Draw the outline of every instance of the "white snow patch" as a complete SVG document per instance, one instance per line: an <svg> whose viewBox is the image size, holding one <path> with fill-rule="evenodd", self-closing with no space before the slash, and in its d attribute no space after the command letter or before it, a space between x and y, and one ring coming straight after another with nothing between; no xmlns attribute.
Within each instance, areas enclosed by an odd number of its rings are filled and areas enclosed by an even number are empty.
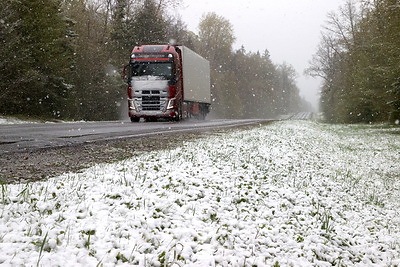
<svg viewBox="0 0 400 267"><path fill-rule="evenodd" d="M213 135L207 138L191 141L171 150L147 152L140 156L114 164L101 164L79 173L71 173L42 182L14 185L2 185L0 203L0 265L85 266L103 265L176 266L271 266L277 263L281 266L392 266L400 264L400 221L399 206L400 142L398 134L390 134L393 128L383 129L368 127L361 129L356 126L333 126L304 121L286 121L251 130Z"/></svg>
<svg viewBox="0 0 400 267"><path fill-rule="evenodd" d="M37 123L33 121L29 121L21 120L16 118L10 117L4 117L0 116L0 125L3 124L16 124L33 123Z"/></svg>

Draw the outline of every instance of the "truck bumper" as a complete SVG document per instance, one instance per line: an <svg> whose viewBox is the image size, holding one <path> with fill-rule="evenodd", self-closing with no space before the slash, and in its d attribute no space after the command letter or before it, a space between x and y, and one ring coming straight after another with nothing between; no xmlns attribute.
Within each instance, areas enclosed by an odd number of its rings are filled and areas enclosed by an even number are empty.
<svg viewBox="0 0 400 267"><path fill-rule="evenodd" d="M134 101L132 100L128 100L128 105L129 109L128 116L132 118L174 118L179 115L178 114L175 109L169 108L171 109L167 109L164 107L165 110L141 110L136 107Z"/></svg>
<svg viewBox="0 0 400 267"><path fill-rule="evenodd" d="M177 112L173 111L159 112L161 111L147 111L143 112L129 111L129 117L134 118L174 118L177 116Z"/></svg>

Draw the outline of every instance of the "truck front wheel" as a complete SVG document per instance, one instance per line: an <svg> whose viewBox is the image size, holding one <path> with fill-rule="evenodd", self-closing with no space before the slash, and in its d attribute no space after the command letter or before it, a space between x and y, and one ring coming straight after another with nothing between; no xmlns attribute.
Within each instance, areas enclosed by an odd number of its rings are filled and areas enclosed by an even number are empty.
<svg viewBox="0 0 400 267"><path fill-rule="evenodd" d="M205 120L206 117L209 112L209 106L206 104L201 104L200 107L200 112L199 119L201 120Z"/></svg>
<svg viewBox="0 0 400 267"><path fill-rule="evenodd" d="M182 110L182 101L179 101L179 103L177 109L177 113L175 117L174 116L174 121L178 121L182 120L183 113Z"/></svg>

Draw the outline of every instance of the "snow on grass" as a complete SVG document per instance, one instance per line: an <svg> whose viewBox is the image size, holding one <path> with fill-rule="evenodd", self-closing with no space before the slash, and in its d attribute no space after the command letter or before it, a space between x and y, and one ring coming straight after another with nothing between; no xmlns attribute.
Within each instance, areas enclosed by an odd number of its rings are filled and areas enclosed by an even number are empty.
<svg viewBox="0 0 400 267"><path fill-rule="evenodd" d="M79 121L65 121L53 119L54 120L49 120L35 119L37 120L30 118L22 119L15 117L4 116L0 116L0 125L22 124L29 124L48 123L76 123L78 122L91 123L83 120Z"/></svg>
<svg viewBox="0 0 400 267"><path fill-rule="evenodd" d="M19 124L30 123L34 123L36 122L23 120L16 118L10 117L6 117L0 116L0 125L5 124Z"/></svg>
<svg viewBox="0 0 400 267"><path fill-rule="evenodd" d="M303 121L286 121L250 130L219 134L190 142L171 150L147 152L116 164L101 164L79 173L71 173L43 182L15 185L2 185L0 199L0 265L87 266L137 265L142 266L356 266L395 266L400 264L400 211L399 207L400 143L398 128L381 128L374 126L335 126Z"/></svg>

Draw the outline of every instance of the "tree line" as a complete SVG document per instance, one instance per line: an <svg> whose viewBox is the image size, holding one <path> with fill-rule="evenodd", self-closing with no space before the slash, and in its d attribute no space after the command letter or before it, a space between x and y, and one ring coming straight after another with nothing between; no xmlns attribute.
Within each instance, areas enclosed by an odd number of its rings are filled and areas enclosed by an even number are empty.
<svg viewBox="0 0 400 267"><path fill-rule="evenodd" d="M209 60L212 68L212 111L217 117L234 118L244 118L270 116L310 109L310 105L299 96L299 90L296 85L296 73L292 66L286 64L276 65L270 59L268 50L261 52L247 52L244 47L234 51L233 46L235 39L232 25L228 20L214 13L205 14L199 23L199 34L191 33L181 18L170 14L168 10L181 4L180 0L29 0L22 1L11 0L3 0L0 12L0 115L22 115L30 117L82 120L109 120L118 119L121 112L127 112L126 85L120 77L123 65L128 63L131 49L136 45L145 44L165 44L173 40L194 50Z"/></svg>
<svg viewBox="0 0 400 267"><path fill-rule="evenodd" d="M337 123L367 123L384 122L399 123L400 117L400 0L386 0L372 1L362 0L352 1L348 0L337 12L330 13L318 48L307 71L310 75L322 77L324 82L321 93L321 101L320 105L327 121Z"/></svg>

